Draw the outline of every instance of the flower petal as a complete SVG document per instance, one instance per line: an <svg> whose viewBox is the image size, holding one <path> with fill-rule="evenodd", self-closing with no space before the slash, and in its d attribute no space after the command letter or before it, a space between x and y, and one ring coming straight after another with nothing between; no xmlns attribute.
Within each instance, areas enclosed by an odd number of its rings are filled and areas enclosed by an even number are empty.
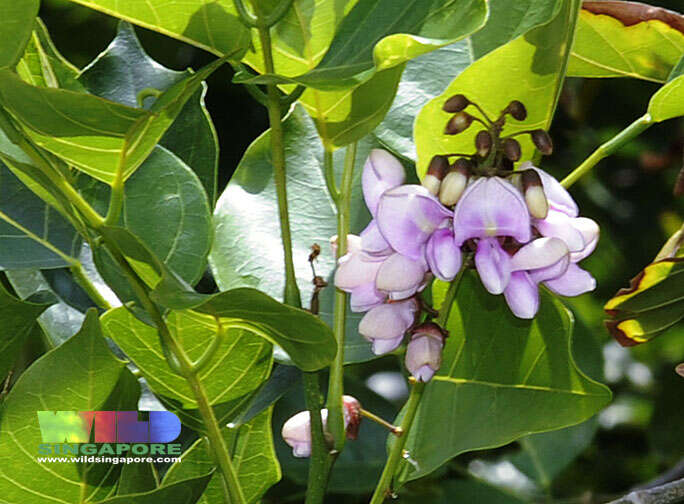
<svg viewBox="0 0 684 504"><path fill-rule="evenodd" d="M382 234L394 250L417 260L422 254L422 245L427 241L429 237L445 220L451 216L451 212L445 207L424 187L417 185L404 185L386 192L380 200L376 217L379 228Z"/></svg>
<svg viewBox="0 0 684 504"><path fill-rule="evenodd" d="M570 263L570 255L565 255L560 260L553 264L544 268L535 269L527 272L533 282L538 283L559 277L565 273Z"/></svg>
<svg viewBox="0 0 684 504"><path fill-rule="evenodd" d="M424 280L427 269L427 265L422 261L414 260L408 257L398 253L394 253L382 263L379 269L375 280L377 289L386 292L400 292L405 293L409 296L415 293Z"/></svg>
<svg viewBox="0 0 684 504"><path fill-rule="evenodd" d="M364 198L371 215L375 216L380 198L385 191L399 186L404 183L405 177L405 172L403 167L399 161L387 151L379 149L373 149L366 161L362 176L362 185Z"/></svg>
<svg viewBox="0 0 684 504"><path fill-rule="evenodd" d="M522 243L528 242L531 238L529 213L524 198L514 186L502 178L497 177L479 178L468 187L456 206L454 214L454 229L456 244L460 246L469 238L483 238L497 236L510 236Z"/></svg>
<svg viewBox="0 0 684 504"><path fill-rule="evenodd" d="M557 238L550 238L546 237L533 240L518 250L511 260L511 271L533 270L550 266L568 256L569 252L565 242Z"/></svg>
<svg viewBox="0 0 684 504"><path fill-rule="evenodd" d="M387 298L387 294L376 289L374 281L355 288L351 291L350 302L351 310L354 312L365 312L383 303Z"/></svg>
<svg viewBox="0 0 684 504"><path fill-rule="evenodd" d="M456 245L453 232L449 229L442 228L434 232L427 242L426 251L426 258L429 268L436 277L443 281L451 281L457 274L461 267L462 261L462 256L460 248Z"/></svg>
<svg viewBox="0 0 684 504"><path fill-rule="evenodd" d="M539 296L537 284L532 281L527 273L523 271L516 271L511 274L510 280L504 292L505 298L510 309L516 317L524 319L533 319L537 312L539 307Z"/></svg>
<svg viewBox="0 0 684 504"><path fill-rule="evenodd" d="M550 209L546 219L536 219L533 224L543 236L558 238L565 242L570 252L581 252L585 247L585 243L584 238L581 232L573 226L574 219L561 212Z"/></svg>
<svg viewBox="0 0 684 504"><path fill-rule="evenodd" d="M349 292L356 288L366 284L375 282L378 271L383 264L382 260L373 260L373 258L361 252L347 254L339 259L337 269L335 273L334 282L336 287L344 291Z"/></svg>
<svg viewBox="0 0 684 504"><path fill-rule="evenodd" d="M499 294L503 293L507 285L511 275L510 257L501 247L496 238L486 238L479 241L475 255L475 265L481 280L486 289L493 294Z"/></svg>
<svg viewBox="0 0 684 504"><path fill-rule="evenodd" d="M554 279L546 281L545 284L551 291L557 294L570 297L579 295L594 290L596 286L596 281L590 273L575 264L571 263L568 267L566 273Z"/></svg>
<svg viewBox="0 0 684 504"><path fill-rule="evenodd" d="M400 345L405 332L414 322L418 308L417 303L413 298L405 301L394 303L387 303L376 307L367 312L359 323L359 332L365 339L374 343L373 349L376 354L387 353Z"/></svg>
<svg viewBox="0 0 684 504"><path fill-rule="evenodd" d="M392 253L393 251L390 245L380 231L376 221L374 218L360 234L361 240L361 247L365 253L375 256L386 256Z"/></svg>
<svg viewBox="0 0 684 504"><path fill-rule="evenodd" d="M425 381L429 381L441 365L443 342L436 338L429 336L417 336L412 339L407 346L405 362L407 368L417 380Z"/></svg>
<svg viewBox="0 0 684 504"><path fill-rule="evenodd" d="M577 217L579 211L577 205L567 190L552 176L539 168L535 167L529 161L520 165L520 170L533 169L538 173L541 179L545 194L551 206L557 210L562 212L571 217Z"/></svg>
<svg viewBox="0 0 684 504"><path fill-rule="evenodd" d="M600 232L598 224L591 219L583 217L573 219L572 226L581 233L585 243L585 247L579 252L573 252L571 255L571 261L576 263L589 256L595 249L598 243Z"/></svg>

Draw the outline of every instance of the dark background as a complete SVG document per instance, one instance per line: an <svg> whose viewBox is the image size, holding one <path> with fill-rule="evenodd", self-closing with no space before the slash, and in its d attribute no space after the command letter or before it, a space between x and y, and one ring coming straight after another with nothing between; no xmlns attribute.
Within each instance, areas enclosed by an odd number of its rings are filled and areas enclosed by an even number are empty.
<svg viewBox="0 0 684 504"><path fill-rule="evenodd" d="M678 327L652 343L624 352L616 348L601 325L601 305L653 258L668 236L680 226L684 208L671 194L673 182L682 164L684 141L683 121L674 120L655 126L599 166L572 189L584 214L600 221L603 237L598 250L586 264L599 281L599 290L572 303L573 309L602 342L609 366L623 367L622 373L606 379L615 394L615 421L604 420L594 442L561 476L553 487L554 495L569 499L561 502L603 502L597 495L612 496L623 492L640 482L646 481L677 465L684 452L683 407L684 381L672 372L674 365L684 359L684 331ZM597 147L644 113L650 96L658 88L658 84L632 80L568 79L552 129L556 153L542 166L560 176L569 172ZM241 86L231 84L232 70L226 65L210 77L206 101L218 133L221 146L219 192L224 187L247 146L268 127L265 110L251 98ZM113 18L62 0L44 0L41 14L59 50L77 66L83 67L108 45L115 34L117 21ZM198 68L215 58L206 52L138 27L137 32L148 53L163 65L179 70L189 67ZM270 493L270 502L283 502L282 496L301 492L285 482ZM650 4L681 10L681 1L651 0ZM381 360L362 371L351 371L362 377L385 366ZM457 458L464 464L474 457L491 457L492 453L479 453ZM357 497L339 497L335 502L357 502Z"/></svg>

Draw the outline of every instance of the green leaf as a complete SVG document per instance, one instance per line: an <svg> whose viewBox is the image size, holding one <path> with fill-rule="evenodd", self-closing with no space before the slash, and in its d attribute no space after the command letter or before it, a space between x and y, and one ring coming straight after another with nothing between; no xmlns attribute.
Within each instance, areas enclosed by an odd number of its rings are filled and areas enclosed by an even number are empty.
<svg viewBox="0 0 684 504"><path fill-rule="evenodd" d="M451 115L442 110L443 103L454 94L461 93L480 105L488 115L495 117L514 99L522 101L528 109L527 121L521 122L509 120L503 132L508 134L523 130L549 127L557 102L563 82L569 47L572 43L575 23L579 9L579 2L575 0L564 0L560 12L551 22L534 29L491 52L465 69L446 89L443 94L432 100L422 109L416 120L414 133L417 152L417 170L420 176L424 174L433 155L455 152L472 152L474 143L474 138L479 129L477 124L459 135L449 136L444 134L444 128ZM533 142L526 136L519 139L523 147L522 160L530 159L534 151ZM511 81L518 84L514 87L510 86Z"/></svg>
<svg viewBox="0 0 684 504"><path fill-rule="evenodd" d="M202 496L213 474L212 472L206 472L198 476L174 482L173 484L165 485L146 492L119 495L98 501L96 504L158 504L162 502L166 504L196 504Z"/></svg>
<svg viewBox="0 0 684 504"><path fill-rule="evenodd" d="M423 107L433 98L441 94L451 81L476 60L500 46L538 26L548 23L558 12L561 5L561 1L533 0L498 0L490 3L490 15L484 28L463 40L420 56L408 62L402 76L397 94L389 111L382 122L375 130L375 134L382 143L396 153L404 157L416 161L416 150L413 138L413 129L415 118Z"/></svg>
<svg viewBox="0 0 684 504"><path fill-rule="evenodd" d="M227 327L217 348L198 375L205 388L211 405L219 404L242 396L254 390L267 376L271 367L271 347L266 341L246 330ZM169 367L165 358L156 329L140 321L125 308L121 307L109 311L102 316L102 324L105 334L112 339L138 367L155 393L180 401L185 408L196 408L197 404L192 390L184 378ZM219 327L214 317L191 311L169 312L166 318L171 333L177 338L192 361L197 361L215 338L219 337Z"/></svg>
<svg viewBox="0 0 684 504"><path fill-rule="evenodd" d="M70 265L78 254L81 244L81 238L69 222L52 207L39 198L20 181L4 164L0 161L0 269L56 268Z"/></svg>
<svg viewBox="0 0 684 504"><path fill-rule="evenodd" d="M170 3L165 0L150 0L143 2L120 2L116 0L70 0L77 3L158 32L196 46L220 56L231 54L238 60L250 45L250 32L239 19L232 0L216 0L209 2L202 0L188 0L180 3L176 2Z"/></svg>
<svg viewBox="0 0 684 504"><path fill-rule="evenodd" d="M529 504L525 501L506 491L498 488L486 482L473 479L460 479L458 480L452 480L440 481L439 488L435 489L435 493L439 493L439 496L431 497L427 497L423 491L418 490L418 496L407 491L400 494L401 502L407 504L453 504L453 496L457 496L461 502L484 504Z"/></svg>
<svg viewBox="0 0 684 504"><path fill-rule="evenodd" d="M611 395L608 388L590 379L576 366L571 350L572 317L560 302L543 292L539 313L533 321L518 319L512 314L501 296L493 296L486 292L475 275L465 275L452 311L448 327L450 334L444 350L442 367L427 387L408 440L407 449L418 465L409 468L409 478L413 479L427 474L458 454L468 451L504 445L526 434L552 430L580 423L593 415L609 402Z"/></svg>
<svg viewBox="0 0 684 504"><path fill-rule="evenodd" d="M152 253L187 282L194 283L201 277L205 269L212 240L212 227L210 206L201 183L195 173L180 159L164 148L158 146L126 182L124 188L123 210L120 225L139 236ZM77 186L95 208L105 214L109 199L109 187L82 174L77 181Z"/></svg>
<svg viewBox="0 0 684 504"><path fill-rule="evenodd" d="M172 85L157 98L148 111L142 109L129 107L91 95L68 90L38 87L25 83L15 74L7 70L0 70L0 102L27 128L27 133L37 144L95 178L109 184L113 182L120 168L125 181L146 158L173 122L187 101L200 88L202 81L224 62L221 58L204 67L196 73Z"/></svg>
<svg viewBox="0 0 684 504"><path fill-rule="evenodd" d="M83 91L83 87L77 80L79 70L64 58L55 47L43 22L37 17L35 27L31 35L27 46L21 59L17 64L16 71L21 78L28 83L37 86L69 89L75 91Z"/></svg>
<svg viewBox="0 0 684 504"><path fill-rule="evenodd" d="M287 84L294 83L322 89L337 89L353 87L369 79L375 72L398 66L415 57L459 40L482 27L487 17L487 4L482 0L450 0L446 2L439 0L412 0L401 3L391 0L359 0L340 23L327 51L318 65L307 73L299 76L269 75L247 79L251 82L275 82Z"/></svg>
<svg viewBox="0 0 684 504"><path fill-rule="evenodd" d="M622 2L585 2L579 18L576 37L568 67L568 76L591 77L631 77L658 82L666 82L670 72L684 54L684 16L662 8L635 2L623 3Z"/></svg>
<svg viewBox="0 0 684 504"><path fill-rule="evenodd" d="M0 377L6 376L14 364L15 359L23 344L29 336L36 322L37 317L57 300L45 292L33 296L27 300L21 300L10 294L0 282L0 320L2 320L3 333L0 337Z"/></svg>
<svg viewBox="0 0 684 504"><path fill-rule="evenodd" d="M230 182L217 203L214 216L215 238L209 261L219 288L225 290L246 286L254 287L280 300L284 286L284 274L277 205L270 153L270 139L268 131L252 143L246 152ZM289 202L295 270L305 305L310 300L313 290L311 269L307 259L312 245L316 243L321 244L322 252L316 262L316 273L328 281L329 285L321 294L320 312L323 319L331 324L334 292L331 281L336 261L328 244L330 238L337 233L335 208L326 191L323 170L323 151L313 121L297 105L284 121L284 139L288 170L287 190ZM372 145L368 140L359 144L352 197L351 231L358 234L370 220L362 198L360 183L362 165ZM357 330L360 314L350 314L347 326L345 361L356 362L373 359L368 343L360 337ZM335 166L341 169L343 153L335 157Z"/></svg>
<svg viewBox="0 0 684 504"><path fill-rule="evenodd" d="M103 98L132 107L138 107L141 92L147 89L165 91L175 84L191 75L190 71L179 72L164 67L150 57L143 49L132 26L125 22L120 22L116 36L107 48L83 70L78 79L92 93ZM213 204L216 196L216 180L218 165L218 144L215 130L204 104L206 86L203 82L201 86L187 102L161 140L161 144L179 157L197 173ZM149 97L144 100L143 104L149 106L153 99Z"/></svg>
<svg viewBox="0 0 684 504"><path fill-rule="evenodd" d="M257 503L266 490L281 479L280 466L276 457L273 445L273 432L271 428L271 416L272 410L268 409L238 429L223 429L223 436L231 450L234 466L247 504ZM174 464L167 473L164 479L165 486L181 479L204 473L214 467L213 457L204 437L191 446L182 456L182 461ZM212 504L224 500L220 475L215 475L200 500L199 504Z"/></svg>
<svg viewBox="0 0 684 504"><path fill-rule="evenodd" d="M152 463L138 463L136 464L125 464L122 469L117 490L117 495L123 495L135 493L147 492L158 487L158 476L155 467Z"/></svg>
<svg viewBox="0 0 684 504"><path fill-rule="evenodd" d="M28 41L34 26L34 21L40 6L40 0L23 0L19 2L3 2L0 8L0 18L2 18L2 23L0 23L0 38L3 42L0 48L0 68L7 67L12 67L20 58Z"/></svg>
<svg viewBox="0 0 684 504"><path fill-rule="evenodd" d="M45 354L23 373L9 394L4 406L2 426L0 432L0 492L4 501L11 504L52 504L56 501L67 503L79 502L113 485L115 480L95 477L99 472L83 480L83 467L75 463L48 464L37 462L38 447L42 440L36 412L65 410L90 411L101 409L117 385L125 363L112 356L101 334L96 312L92 310L88 314L80 332L61 346Z"/></svg>
<svg viewBox="0 0 684 504"><path fill-rule="evenodd" d="M669 77L668 82L664 85L652 96L648 106L648 112L653 121L658 122L684 115L684 64L680 61L673 70Z"/></svg>

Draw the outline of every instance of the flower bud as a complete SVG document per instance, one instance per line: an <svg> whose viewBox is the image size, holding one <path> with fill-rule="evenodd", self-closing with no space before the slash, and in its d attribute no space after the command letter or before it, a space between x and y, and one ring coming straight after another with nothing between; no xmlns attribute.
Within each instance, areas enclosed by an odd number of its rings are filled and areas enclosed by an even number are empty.
<svg viewBox="0 0 684 504"><path fill-rule="evenodd" d="M514 162L518 161L522 157L521 148L520 144L516 140L511 138L506 138L503 143L503 152L507 159Z"/></svg>
<svg viewBox="0 0 684 504"><path fill-rule="evenodd" d="M405 364L407 368L416 380L426 382L430 380L441 365L442 356L441 355L444 344L445 334L439 326L430 322L422 324L414 329L411 340L407 347Z"/></svg>
<svg viewBox="0 0 684 504"><path fill-rule="evenodd" d="M445 134L449 135L453 135L458 134L464 131L471 125L473 121L473 117L465 112L459 112L453 116L447 124L445 130Z"/></svg>
<svg viewBox="0 0 684 504"><path fill-rule="evenodd" d="M372 351L378 356L393 351L402 343L405 332L414 324L419 305L415 299L411 298L404 301L388 303L377 306L368 311L361 320L358 328L359 334L372 343Z"/></svg>
<svg viewBox="0 0 684 504"><path fill-rule="evenodd" d="M513 100L508 106L506 110L513 118L519 121L524 121L527 117L527 112L525 107L519 100Z"/></svg>
<svg viewBox="0 0 684 504"><path fill-rule="evenodd" d="M440 185L449 168L449 164L446 156L436 155L432 159L428 167L428 170L426 175L422 181L422 185L430 191L433 195L437 195L439 193Z"/></svg>
<svg viewBox="0 0 684 504"><path fill-rule="evenodd" d="M344 424L346 429L346 435L347 439L353 440L357 439L362 416L361 415L361 404L357 399L349 395L342 395L343 405Z"/></svg>
<svg viewBox="0 0 684 504"><path fill-rule="evenodd" d="M451 113L455 113L463 111L471 102L462 94L458 94L453 96L446 101L443 106L443 111Z"/></svg>
<svg viewBox="0 0 684 504"><path fill-rule="evenodd" d="M476 136L475 143L478 155L484 158L489 154L492 144L492 138L489 132L485 130L481 130Z"/></svg>
<svg viewBox="0 0 684 504"><path fill-rule="evenodd" d="M440 202L446 206L452 206L456 204L466 188L470 174L471 164L468 160L461 158L456 161L452 166L442 182L440 189L439 196Z"/></svg>
<svg viewBox="0 0 684 504"><path fill-rule="evenodd" d="M532 132L531 135L532 140L537 149L544 155L548 155L552 154L553 150L553 145L552 140L550 136L545 130L541 129L537 129Z"/></svg>
<svg viewBox="0 0 684 504"><path fill-rule="evenodd" d="M526 170L521 173L521 181L526 203L531 216L538 219L545 219L548 214L549 205L545 194L540 176L535 170Z"/></svg>

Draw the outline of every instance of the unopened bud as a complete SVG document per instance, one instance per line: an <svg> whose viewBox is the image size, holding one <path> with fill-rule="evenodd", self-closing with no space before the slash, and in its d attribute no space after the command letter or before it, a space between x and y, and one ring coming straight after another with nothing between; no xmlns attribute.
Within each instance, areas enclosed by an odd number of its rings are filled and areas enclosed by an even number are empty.
<svg viewBox="0 0 684 504"><path fill-rule="evenodd" d="M527 112L525 107L519 100L513 100L508 106L506 110L513 118L519 121L524 121L527 117Z"/></svg>
<svg viewBox="0 0 684 504"><path fill-rule="evenodd" d="M505 157L504 156L501 160L501 168L506 171L513 171L514 169L514 162L509 159Z"/></svg>
<svg viewBox="0 0 684 504"><path fill-rule="evenodd" d="M548 201L545 194L540 176L535 170L526 170L521 173L521 181L526 203L532 217L539 219L543 219L547 217L548 213Z"/></svg>
<svg viewBox="0 0 684 504"><path fill-rule="evenodd" d="M485 130L481 130L476 136L475 143L478 155L482 157L486 157L489 153L492 145L492 138L490 133Z"/></svg>
<svg viewBox="0 0 684 504"><path fill-rule="evenodd" d="M467 185L471 170L471 164L468 160L461 158L456 161L442 181L439 194L440 201L446 206L452 206L457 203L464 191Z"/></svg>
<svg viewBox="0 0 684 504"><path fill-rule="evenodd" d="M504 154L509 160L514 162L518 161L521 157L521 148L520 144L516 140L511 138L506 138L503 143L503 150Z"/></svg>
<svg viewBox="0 0 684 504"><path fill-rule="evenodd" d="M419 381L426 382L430 380L441 365L445 334L439 326L431 322L420 325L413 330L412 337L407 347L405 365L415 379Z"/></svg>
<svg viewBox="0 0 684 504"><path fill-rule="evenodd" d="M682 196L684 193L684 167L682 167L679 172L676 179L673 189L673 195L676 197Z"/></svg>
<svg viewBox="0 0 684 504"><path fill-rule="evenodd" d="M441 181L443 180L449 168L448 160L445 156L437 155L432 158L432 159L428 167L427 175L422 179L422 185L430 191L433 195L437 195L439 193Z"/></svg>
<svg viewBox="0 0 684 504"><path fill-rule="evenodd" d="M342 395L343 405L344 422L346 430L346 435L347 439L355 440L358 436L358 433L362 417L361 414L361 403L355 398L348 395Z"/></svg>
<svg viewBox="0 0 684 504"><path fill-rule="evenodd" d="M455 113L463 111L471 102L462 94L458 94L453 96L446 101L443 106L443 111L451 113Z"/></svg>
<svg viewBox="0 0 684 504"><path fill-rule="evenodd" d="M552 154L553 150L553 145L552 140L550 136L545 130L541 129L537 129L532 132L531 135L532 140L537 149L544 155L548 155Z"/></svg>
<svg viewBox="0 0 684 504"><path fill-rule="evenodd" d="M453 135L458 134L464 131L472 124L473 120L472 116L465 112L457 112L449 121L445 129L445 134L449 135Z"/></svg>

